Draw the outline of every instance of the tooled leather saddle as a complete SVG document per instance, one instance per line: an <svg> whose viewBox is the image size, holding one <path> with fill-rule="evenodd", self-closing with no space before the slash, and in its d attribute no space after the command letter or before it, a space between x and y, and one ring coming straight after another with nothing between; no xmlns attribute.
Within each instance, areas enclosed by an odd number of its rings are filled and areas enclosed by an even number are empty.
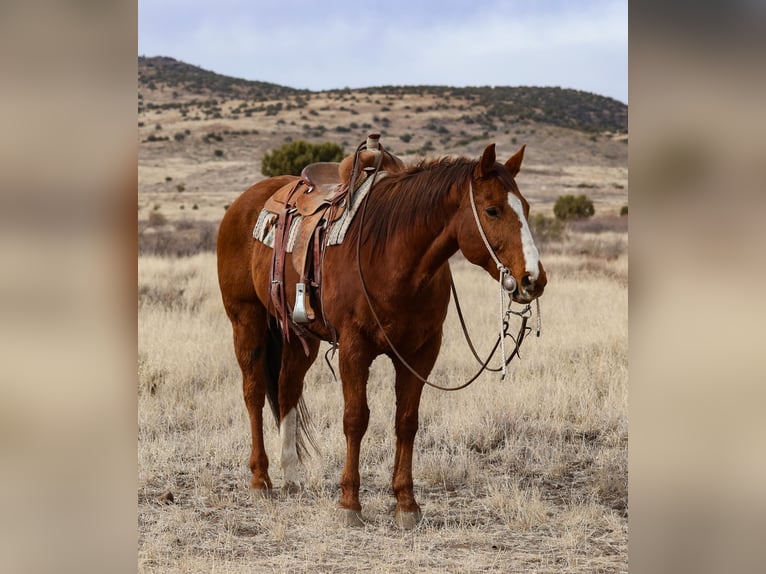
<svg viewBox="0 0 766 574"><path fill-rule="evenodd" d="M389 173L399 171L404 167L403 162L379 144L379 134L372 134L354 152L339 163L321 162L304 167L299 180L281 188L266 201L264 210L278 215L274 232L270 284L270 298L276 316L282 328L283 337L289 340L291 330L299 337L307 353L308 348L304 338L311 332L304 326L317 319L316 307L320 308L321 320L335 340L335 331L325 318L322 303L322 273L329 226L341 218L349 204L349 196L369 177L383 169ZM288 257L288 244L292 252L291 262L299 278L296 288L296 303L291 308L286 300L285 267Z"/></svg>

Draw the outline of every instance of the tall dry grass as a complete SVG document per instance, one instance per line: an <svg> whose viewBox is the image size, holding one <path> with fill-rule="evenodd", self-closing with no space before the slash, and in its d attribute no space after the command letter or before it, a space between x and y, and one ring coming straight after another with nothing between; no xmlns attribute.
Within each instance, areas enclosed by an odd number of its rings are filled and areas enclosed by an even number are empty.
<svg viewBox="0 0 766 574"><path fill-rule="evenodd" d="M308 373L305 395L322 452L303 463L304 489L300 494L256 500L248 491L249 432L229 325L218 294L213 253L175 260L148 256L139 259L139 570L143 572L399 572L405 570L444 572L627 572L627 257L623 249L606 258L586 242L596 240L582 235L580 250L571 237L544 259L550 283L541 302L542 336L527 339L506 380L487 374L463 392L448 393L426 388L422 401L414 467L416 494L425 514L422 524L412 533L398 532L392 521L394 502L389 486L393 460L393 368L385 357L374 362L369 385L371 419L361 455L363 529L342 529L336 524L337 485L345 456L341 388L320 359ZM452 266L468 324L482 355L491 347L498 327L496 284L482 271L458 259ZM431 378L442 384L457 384L474 372L475 362L462 339L455 313L450 309L442 351ZM276 425L267 419L266 446L272 460L271 477L280 486ZM166 505L158 497L169 490L175 501Z"/></svg>

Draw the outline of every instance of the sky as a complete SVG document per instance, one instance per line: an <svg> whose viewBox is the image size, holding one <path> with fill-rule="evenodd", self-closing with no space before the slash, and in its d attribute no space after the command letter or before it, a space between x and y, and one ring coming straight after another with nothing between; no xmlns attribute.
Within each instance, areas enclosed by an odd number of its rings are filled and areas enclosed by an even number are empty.
<svg viewBox="0 0 766 574"><path fill-rule="evenodd" d="M167 56L225 75L316 91L348 87L355 88L389 85L505 86L554 86L589 91L628 103L628 0L335 0L138 0L138 53L143 56Z"/></svg>

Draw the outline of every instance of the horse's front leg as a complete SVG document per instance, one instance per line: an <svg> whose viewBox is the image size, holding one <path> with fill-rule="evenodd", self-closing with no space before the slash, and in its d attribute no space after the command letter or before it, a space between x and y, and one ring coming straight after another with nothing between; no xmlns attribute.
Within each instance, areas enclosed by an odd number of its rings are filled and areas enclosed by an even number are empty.
<svg viewBox="0 0 766 574"><path fill-rule="evenodd" d="M360 484L359 462L361 441L367 429L369 420L369 409L367 401L366 389L370 366L374 357L362 350L357 341L341 342L340 348L339 363L344 399L344 410L343 423L346 440L346 459L340 483L341 487L340 507L342 524L346 526L362 526L359 492Z"/></svg>
<svg viewBox="0 0 766 574"><path fill-rule="evenodd" d="M423 384L399 359L394 359L396 374L396 395L397 403L395 429L397 440L392 485L396 499L395 524L402 529L413 529L421 520L421 510L414 497L412 472L414 440L418 429L418 413ZM408 364L424 378L428 377L438 355L441 342L441 333L422 347Z"/></svg>

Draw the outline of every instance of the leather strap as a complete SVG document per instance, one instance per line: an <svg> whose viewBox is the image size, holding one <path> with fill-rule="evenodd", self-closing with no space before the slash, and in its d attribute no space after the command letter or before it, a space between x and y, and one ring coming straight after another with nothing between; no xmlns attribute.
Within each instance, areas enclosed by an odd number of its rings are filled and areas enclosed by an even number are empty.
<svg viewBox="0 0 766 574"><path fill-rule="evenodd" d="M291 199L299 187L303 184L302 180L298 180L293 188L287 196L277 220L272 257L270 284L270 298L275 310L275 315L282 329L285 340L290 341L290 323L288 305L286 300L285 279L285 268L286 250L290 229L296 209L291 206Z"/></svg>

